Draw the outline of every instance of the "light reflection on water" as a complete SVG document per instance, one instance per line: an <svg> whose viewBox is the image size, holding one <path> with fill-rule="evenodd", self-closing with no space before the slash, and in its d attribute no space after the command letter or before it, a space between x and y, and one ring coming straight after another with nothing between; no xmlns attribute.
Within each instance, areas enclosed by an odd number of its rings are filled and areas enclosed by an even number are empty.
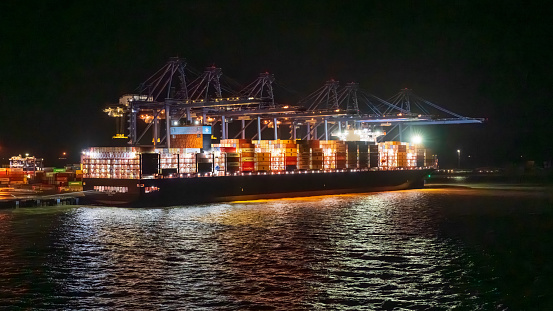
<svg viewBox="0 0 553 311"><path fill-rule="evenodd" d="M407 309L502 309L504 305L528 307L548 300L516 300L522 297L531 298L553 288L550 280L538 277L552 265L524 257L527 245L517 245L517 236L535 234L536 218L528 215L538 215L541 235L534 236L540 256L551 255L551 205L547 197L532 192L458 188L454 189L432 189L260 201L152 209L129 209L98 207L75 207L23 209L0 212L0 305L25 308L75 309L79 308L134 309L255 310L330 309L345 310L402 308ZM514 268L495 258L506 253L516 258L504 262L534 265L525 277L514 274L515 287L504 286L504 272ZM526 287L523 295L519 285L528 281L538 285ZM520 227L513 233L508 228L514 223Z"/></svg>

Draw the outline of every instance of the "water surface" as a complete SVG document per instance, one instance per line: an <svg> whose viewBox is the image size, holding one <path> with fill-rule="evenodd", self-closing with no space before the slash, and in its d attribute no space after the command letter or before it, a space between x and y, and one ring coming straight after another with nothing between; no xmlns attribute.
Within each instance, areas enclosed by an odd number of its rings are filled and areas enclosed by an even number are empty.
<svg viewBox="0 0 553 311"><path fill-rule="evenodd" d="M494 187L481 185L473 188L441 188L362 194L244 202L150 209L131 209L80 206L31 208L0 211L0 306L9 309L107 309L276 310L362 310L384 309L425 310L540 310L553 308L553 192L546 187Z"/></svg>

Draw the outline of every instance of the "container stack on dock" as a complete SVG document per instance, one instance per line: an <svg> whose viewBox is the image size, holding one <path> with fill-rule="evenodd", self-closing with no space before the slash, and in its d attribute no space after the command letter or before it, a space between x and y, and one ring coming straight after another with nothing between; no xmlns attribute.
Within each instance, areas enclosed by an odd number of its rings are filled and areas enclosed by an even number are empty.
<svg viewBox="0 0 553 311"><path fill-rule="evenodd" d="M0 168L0 186L4 185L8 185L9 183L9 178L7 172L8 169L6 168Z"/></svg>
<svg viewBox="0 0 553 311"><path fill-rule="evenodd" d="M55 184L60 187L63 187L68 186L69 179L71 174L66 172L57 172L59 173L55 174ZM120 178L118 177L113 177L116 178ZM114 174L114 176L118 176L116 175Z"/></svg>
<svg viewBox="0 0 553 311"><path fill-rule="evenodd" d="M26 178L25 173L22 168L1 168L0 171L0 185L17 185L26 183Z"/></svg>
<svg viewBox="0 0 553 311"><path fill-rule="evenodd" d="M79 165L78 167L70 166L63 168L58 168L46 167L39 171L26 171L21 168L0 168L0 187L6 186L15 187L28 187L28 189L39 190L77 191L82 190L82 183L83 173Z"/></svg>
<svg viewBox="0 0 553 311"><path fill-rule="evenodd" d="M70 191L82 191L82 184L83 172L80 165L70 165L63 168L57 168L47 167L40 171L30 172L25 172L26 176L26 183L34 190L47 190Z"/></svg>

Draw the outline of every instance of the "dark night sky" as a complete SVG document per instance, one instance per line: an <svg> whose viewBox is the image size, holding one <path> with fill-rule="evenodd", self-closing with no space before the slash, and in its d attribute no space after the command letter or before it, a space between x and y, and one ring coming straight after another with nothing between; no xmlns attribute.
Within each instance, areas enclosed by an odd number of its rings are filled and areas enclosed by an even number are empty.
<svg viewBox="0 0 553 311"><path fill-rule="evenodd" d="M495 5L457 1L420 2L416 1L389 2L271 1L116 1L47 1L41 2L1 1L0 9L0 163L7 163L2 159L25 151L51 160L63 151L68 151L76 163L81 147L107 144L116 126L100 109L106 104L116 102L121 94L129 93L173 56L184 57L195 69L214 64L222 68L224 74L244 84L251 82L261 70L274 73L278 81L289 89L275 89L278 102L294 102L332 78L345 82L358 81L361 87L382 98L389 98L401 88L408 87L424 98L466 116L489 118L485 125L423 127L429 146L437 150L443 166L454 166L458 147L465 155L472 154L473 165L500 165L519 158L540 161L553 158L550 123L553 110L550 100L552 35L551 30L551 6L546 3L499 2Z"/></svg>

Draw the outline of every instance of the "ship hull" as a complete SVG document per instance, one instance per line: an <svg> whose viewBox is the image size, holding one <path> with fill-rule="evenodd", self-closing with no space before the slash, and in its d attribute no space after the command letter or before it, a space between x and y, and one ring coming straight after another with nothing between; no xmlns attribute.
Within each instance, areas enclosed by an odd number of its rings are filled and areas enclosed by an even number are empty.
<svg viewBox="0 0 553 311"><path fill-rule="evenodd" d="M187 205L191 204L217 202L294 197L337 194L412 189L424 186L424 177L432 171L427 169L416 170L372 171L348 172L316 173L311 172L288 174L249 175L239 176L211 177L148 179L115 179L85 178L83 185L88 202L102 205L138 207ZM100 185L112 189L125 189L125 193L95 191Z"/></svg>

